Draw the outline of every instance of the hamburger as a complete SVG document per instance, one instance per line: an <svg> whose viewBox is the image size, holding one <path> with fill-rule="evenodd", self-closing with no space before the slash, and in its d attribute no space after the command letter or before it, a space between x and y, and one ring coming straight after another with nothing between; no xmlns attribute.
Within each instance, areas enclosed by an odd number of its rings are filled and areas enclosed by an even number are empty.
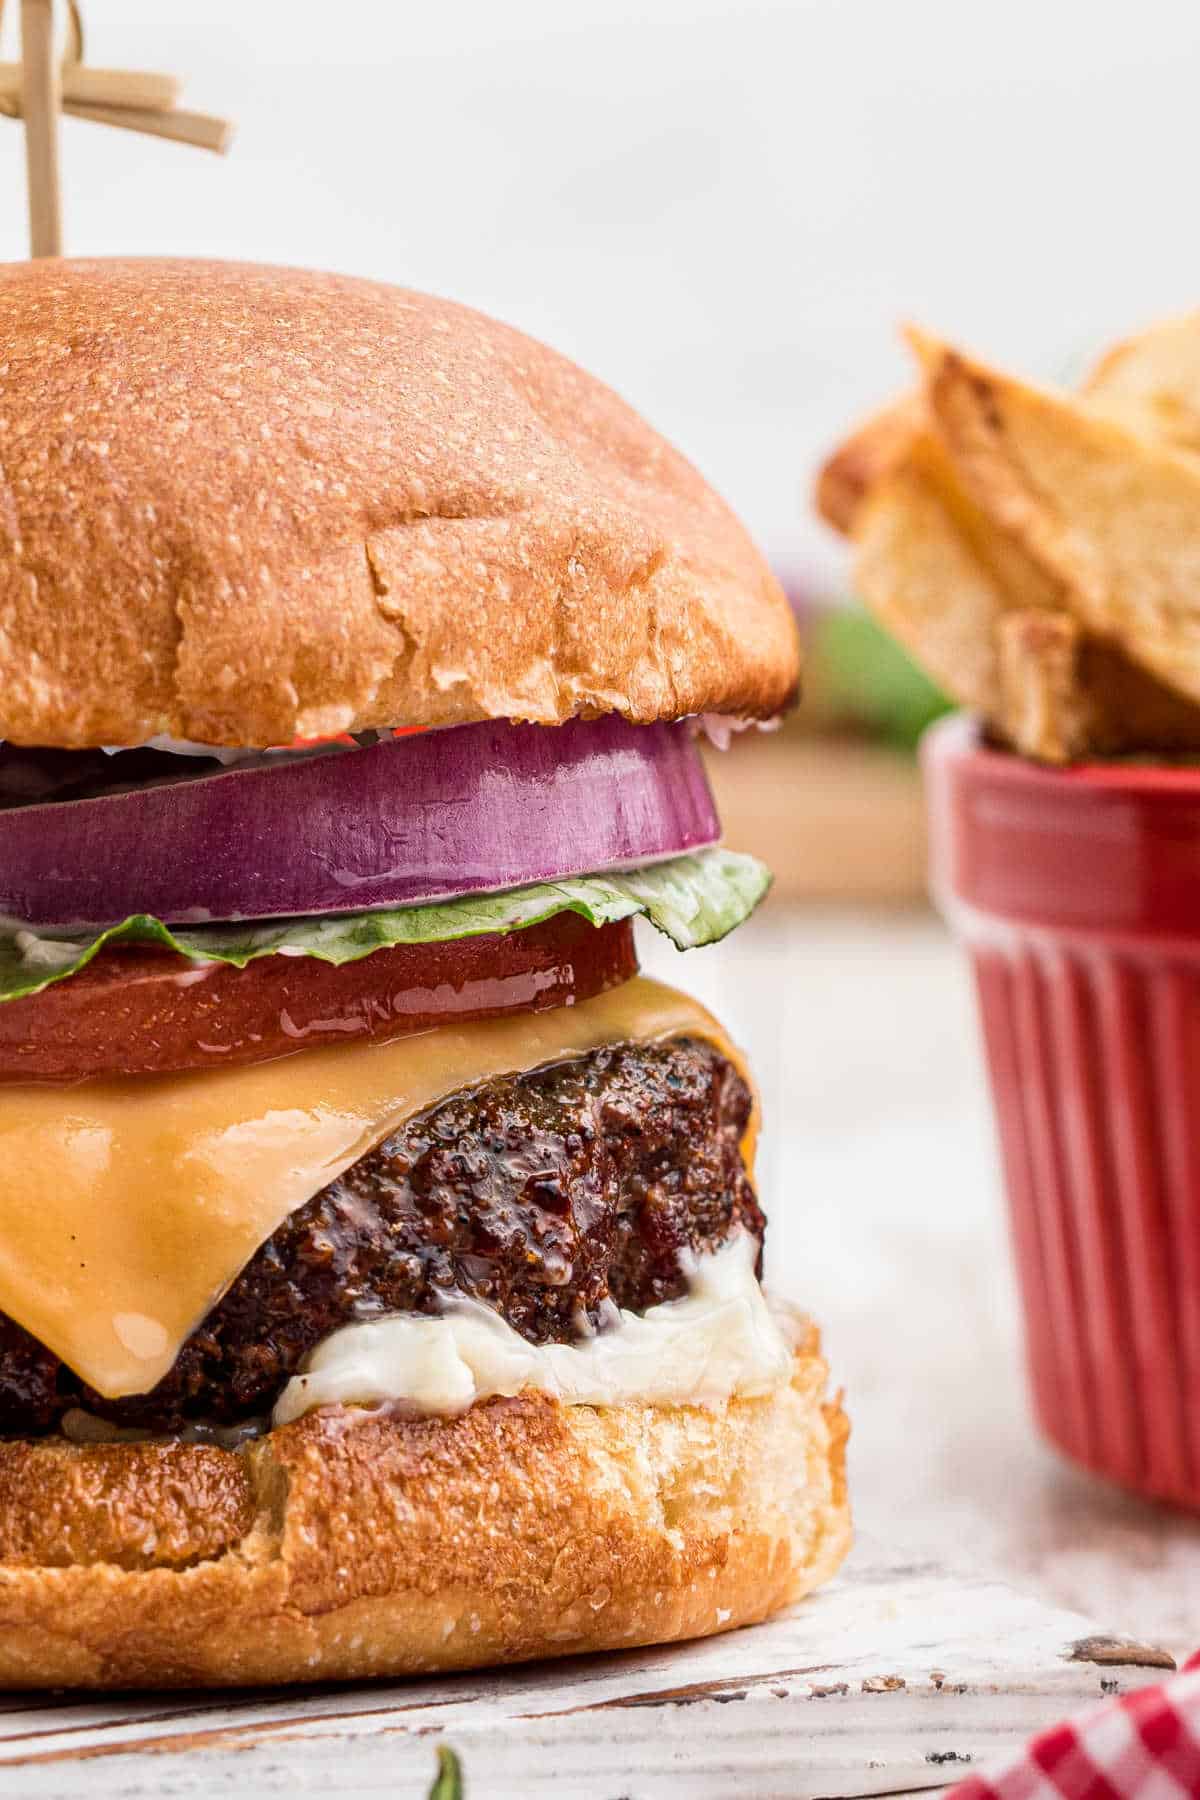
<svg viewBox="0 0 1200 1800"><path fill-rule="evenodd" d="M786 600L733 516L685 461L607 389L546 348L461 306L365 281L259 267L162 260L13 264L0 273L0 1676L4 1686L293 1682L444 1669L703 1635L763 1618L830 1575L848 1545L841 1409L828 1400L815 1328L760 1288L764 1216L752 1181L757 1108L749 1070L717 1021L686 995L638 975L632 921L641 915L685 948L716 940L747 916L769 879L759 864L724 848L693 740L697 720L775 718L797 688L796 637Z"/></svg>

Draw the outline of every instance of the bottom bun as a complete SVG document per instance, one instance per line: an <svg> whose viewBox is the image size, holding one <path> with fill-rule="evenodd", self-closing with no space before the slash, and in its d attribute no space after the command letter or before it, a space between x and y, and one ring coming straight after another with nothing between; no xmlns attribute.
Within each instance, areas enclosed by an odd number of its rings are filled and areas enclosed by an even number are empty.
<svg viewBox="0 0 1200 1800"><path fill-rule="evenodd" d="M792 1384L765 1398L734 1400L718 1411L671 1407L569 1408L542 1396L490 1401L452 1419L405 1419L388 1412L338 1408L314 1413L238 1451L185 1443L73 1445L60 1440L0 1444L0 1686L116 1687L279 1683L411 1674L698 1637L760 1620L812 1589L836 1570L851 1540L843 1467L847 1425L839 1404L824 1402L825 1368L813 1330L797 1350Z"/></svg>

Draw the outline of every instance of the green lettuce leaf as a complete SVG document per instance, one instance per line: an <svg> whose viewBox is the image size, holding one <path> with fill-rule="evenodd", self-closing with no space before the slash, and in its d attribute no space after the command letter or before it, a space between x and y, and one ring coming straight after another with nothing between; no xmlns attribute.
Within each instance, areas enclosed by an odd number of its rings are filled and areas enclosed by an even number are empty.
<svg viewBox="0 0 1200 1800"><path fill-rule="evenodd" d="M748 917L770 886L770 872L755 858L717 847L625 872L583 876L501 892L382 911L287 920L268 925L249 923L170 928L150 915L136 915L103 932L69 937L10 928L0 933L0 1002L36 993L82 969L105 945L124 942L150 942L194 958L242 966L265 955L311 956L335 964L357 960L381 948L523 929L570 909L598 926L642 914L682 950L717 941Z"/></svg>

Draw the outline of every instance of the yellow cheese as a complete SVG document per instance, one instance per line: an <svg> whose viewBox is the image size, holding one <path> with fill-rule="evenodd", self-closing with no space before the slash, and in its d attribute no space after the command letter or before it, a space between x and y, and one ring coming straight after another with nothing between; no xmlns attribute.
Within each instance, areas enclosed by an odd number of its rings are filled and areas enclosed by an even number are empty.
<svg viewBox="0 0 1200 1800"><path fill-rule="evenodd" d="M0 1307L106 1397L145 1392L169 1371L183 1342L285 1217L410 1117L458 1088L587 1052L606 1043L692 1036L706 1039L743 1067L719 1025L697 1002L661 984L638 978L592 1000L543 1013L439 1028L389 1044L315 1049L247 1068L174 1076L96 1080L65 1089L31 1086L0 1088Z"/></svg>

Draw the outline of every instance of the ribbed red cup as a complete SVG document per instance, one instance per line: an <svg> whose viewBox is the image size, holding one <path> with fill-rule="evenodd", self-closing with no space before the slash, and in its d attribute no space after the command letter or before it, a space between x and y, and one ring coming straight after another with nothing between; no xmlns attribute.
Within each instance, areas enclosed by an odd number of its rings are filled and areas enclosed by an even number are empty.
<svg viewBox="0 0 1200 1800"><path fill-rule="evenodd" d="M973 960L1010 1207L1035 1405L1043 1431L1068 1455L1100 1474L1150 1495L1200 1510L1200 768L1096 765L1054 771L984 746L972 721L955 717L934 728L923 743L935 896Z"/></svg>

